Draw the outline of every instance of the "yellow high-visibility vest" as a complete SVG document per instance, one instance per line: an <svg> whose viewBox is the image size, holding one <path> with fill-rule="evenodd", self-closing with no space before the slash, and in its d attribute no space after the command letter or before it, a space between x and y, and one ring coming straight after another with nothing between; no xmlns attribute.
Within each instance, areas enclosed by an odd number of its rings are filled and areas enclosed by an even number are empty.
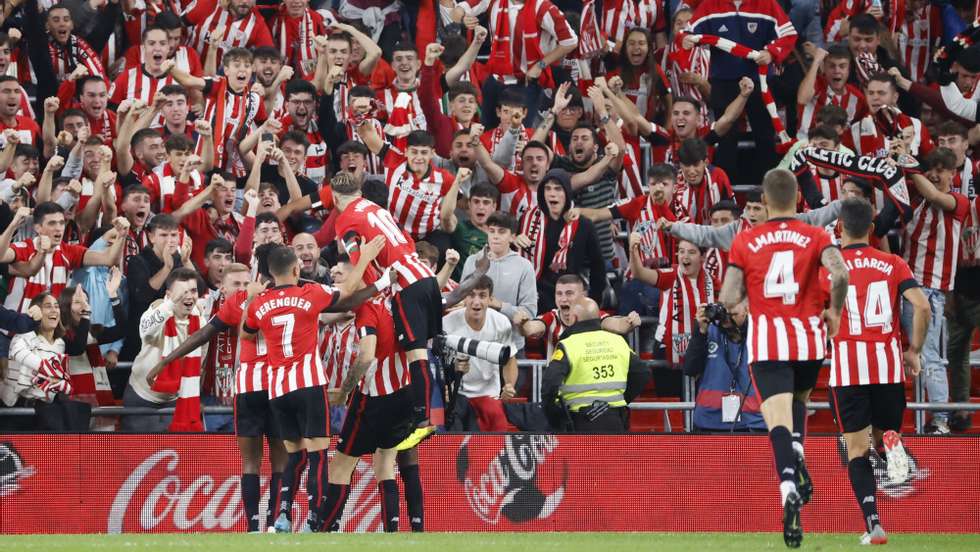
<svg viewBox="0 0 980 552"><path fill-rule="evenodd" d="M560 361L567 354L570 372L558 393L568 409L574 412L591 405L596 401L606 402L612 407L623 407L627 405L624 396L632 351L624 339L619 335L603 330L597 330L574 334L561 340L553 358Z"/></svg>

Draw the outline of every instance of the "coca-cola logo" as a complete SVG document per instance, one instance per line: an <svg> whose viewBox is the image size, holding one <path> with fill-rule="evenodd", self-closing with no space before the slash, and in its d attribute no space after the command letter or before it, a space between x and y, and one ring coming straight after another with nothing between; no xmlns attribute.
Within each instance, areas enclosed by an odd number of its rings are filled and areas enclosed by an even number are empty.
<svg viewBox="0 0 980 552"><path fill-rule="evenodd" d="M556 511L564 496L568 473L567 462L561 462L562 475L549 480L561 482L551 490L543 489L542 484L549 479L539 477L546 468L554 473L559 466L554 454L558 446L558 439L552 435L506 435L502 447L491 450L489 462L483 463L477 459L486 451L485 447L470 447L470 436L461 443L456 460L457 478L463 486L465 497L472 510L481 520L493 524L499 523L502 517L515 523L547 518Z"/></svg>
<svg viewBox="0 0 980 552"><path fill-rule="evenodd" d="M162 449L153 453L136 466L119 488L112 503L107 522L107 533L121 533L125 531L185 531L238 530L243 527L244 507L241 500L240 474L215 473L212 465L197 463L181 466L179 452L171 449ZM380 531L382 527L378 493L371 467L361 463L355 472L341 527L344 532L361 532ZM307 517L305 472L297 485L298 492L293 503L292 516L294 530L298 530ZM260 519L264 519L270 491L268 478L261 477Z"/></svg>

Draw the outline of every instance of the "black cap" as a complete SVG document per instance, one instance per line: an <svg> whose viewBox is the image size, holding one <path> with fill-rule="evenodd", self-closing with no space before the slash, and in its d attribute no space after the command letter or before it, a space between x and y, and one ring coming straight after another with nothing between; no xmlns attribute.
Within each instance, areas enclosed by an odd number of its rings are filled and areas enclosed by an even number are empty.
<svg viewBox="0 0 980 552"><path fill-rule="evenodd" d="M974 45L962 51L956 59L956 62L967 71L974 73L980 73L980 45Z"/></svg>

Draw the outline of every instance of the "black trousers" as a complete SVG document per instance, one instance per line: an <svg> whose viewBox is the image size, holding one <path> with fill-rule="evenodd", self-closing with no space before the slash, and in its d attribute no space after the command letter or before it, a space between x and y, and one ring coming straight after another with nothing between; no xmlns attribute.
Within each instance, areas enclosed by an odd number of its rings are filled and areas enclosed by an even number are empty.
<svg viewBox="0 0 980 552"><path fill-rule="evenodd" d="M775 148L775 136L771 118L759 91L758 76L753 76L756 86L746 105L745 111L752 129L752 136L755 142L755 150L754 155L744 157L751 160L750 166L765 170L775 166L777 162ZM733 128L720 141L714 155L713 164L722 168L729 176L733 183L761 183L762 174L749 174L738 170L738 156L737 145L739 133ZM711 89L710 104L716 119L721 117L727 107L739 94L740 88L737 80L713 80Z"/></svg>
<svg viewBox="0 0 980 552"><path fill-rule="evenodd" d="M585 415L584 410L580 412L573 412L570 414L575 432L580 433L626 433L629 429L628 408L624 407L611 408L604 413L595 420L591 420Z"/></svg>
<svg viewBox="0 0 980 552"><path fill-rule="evenodd" d="M35 409L35 426L37 430L54 431L68 431L75 432L88 431L91 414L91 405L70 399L64 395L58 394L50 404L42 401L36 401L33 405Z"/></svg>

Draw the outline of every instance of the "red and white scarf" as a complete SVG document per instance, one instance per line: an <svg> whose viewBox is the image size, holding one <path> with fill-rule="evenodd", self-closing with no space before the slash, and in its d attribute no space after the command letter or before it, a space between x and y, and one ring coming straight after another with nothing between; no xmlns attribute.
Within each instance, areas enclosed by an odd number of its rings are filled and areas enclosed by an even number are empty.
<svg viewBox="0 0 980 552"><path fill-rule="evenodd" d="M83 357L82 355L76 356L74 362L69 361L69 369L73 391L71 397L93 405L111 405L115 404L105 365L105 361L98 344L91 336Z"/></svg>
<svg viewBox="0 0 980 552"><path fill-rule="evenodd" d="M539 207L534 207L522 216L520 233L525 235L534 243L531 247L521 251L522 255L533 263L537 278L542 275L545 265L545 254L547 243L545 228L549 218ZM568 255L570 247L574 241L579 225L579 219L569 222L565 222L558 240L558 250L555 254L549 266L553 272L560 273L567 268Z"/></svg>
<svg viewBox="0 0 980 552"><path fill-rule="evenodd" d="M167 364L157 378L152 388L155 392L178 395L173 418L168 430L172 432L200 432L204 431L201 415L200 392L201 358L201 350L199 347L187 355ZM194 314L190 314L186 335L182 340L178 333L176 317L172 316L165 322L161 355L165 357L175 350L186 338L199 330L201 326L201 316Z"/></svg>
<svg viewBox="0 0 980 552"><path fill-rule="evenodd" d="M701 103L701 113L706 124L710 124L711 114L701 90L697 85L680 82L679 76L684 73L692 73L708 79L711 56L710 47L695 47L689 50L685 50L682 45L683 33L678 33L675 37L667 46L667 52L664 59L664 67L669 76L670 86L676 97L684 96L694 98Z"/></svg>
<svg viewBox="0 0 980 552"><path fill-rule="evenodd" d="M288 64L299 70L302 76L311 75L315 69L316 55L313 39L316 34L312 10L307 8L299 18L291 17L288 13L286 7L283 3L279 8L275 25L273 25L274 39L278 42L279 50L285 56Z"/></svg>
<svg viewBox="0 0 980 552"><path fill-rule="evenodd" d="M680 267L676 267L674 281L668 293L662 295L659 316L660 321L655 334L656 340L665 346L669 360L676 364L682 361L696 322L696 312L699 305L716 302L715 283L702 268L694 281L680 271Z"/></svg>
<svg viewBox="0 0 980 552"><path fill-rule="evenodd" d="M767 77L769 69L769 65L759 65L758 69L759 75L759 90L771 119L773 127L779 141L777 151L781 153L787 152L795 141L788 134L777 111L775 102L768 86ZM710 45L737 57L755 61L756 51L728 39L712 35L701 34L703 35L691 35L698 44Z"/></svg>
<svg viewBox="0 0 980 552"><path fill-rule="evenodd" d="M412 110L413 98L412 94L404 92L399 92L394 101L391 110L389 114L388 121L384 128L384 133L392 138L391 144L401 151L407 151L407 136L412 132L413 128L410 111Z"/></svg>
<svg viewBox="0 0 980 552"><path fill-rule="evenodd" d="M580 21L579 43L578 48L580 57L585 60L595 58L600 56L607 51L607 44L606 37L601 30L597 18L595 4L595 0L586 0L583 5Z"/></svg>
<svg viewBox="0 0 980 552"><path fill-rule="evenodd" d="M495 35L492 43L488 68L492 74L503 76L510 76L519 73L521 59L514 59L515 50L511 42L511 35L509 11L509 0L499 0L498 15L496 23L494 27ZM521 49L517 52L522 52L529 68L544 57L540 49L540 29L538 17L538 0L526 0L517 18L513 35L520 43Z"/></svg>
<svg viewBox="0 0 980 552"><path fill-rule="evenodd" d="M33 384L39 389L44 392L46 396L53 398L57 393L69 394L73 391L68 370L68 355L60 354L42 360L37 372L33 379Z"/></svg>
<svg viewBox="0 0 980 552"><path fill-rule="evenodd" d="M53 68L59 80L63 80L80 64L86 67L89 75L99 76L106 79L105 71L99 56L84 39L71 34L66 44L62 45L53 38L49 38L48 47Z"/></svg>

